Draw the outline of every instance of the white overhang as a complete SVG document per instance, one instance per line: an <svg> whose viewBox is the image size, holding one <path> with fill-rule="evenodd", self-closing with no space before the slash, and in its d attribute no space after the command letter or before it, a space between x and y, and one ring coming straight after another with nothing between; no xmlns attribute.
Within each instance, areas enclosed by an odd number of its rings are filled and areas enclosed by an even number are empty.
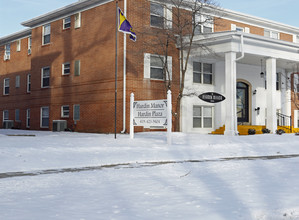
<svg viewBox="0 0 299 220"><path fill-rule="evenodd" d="M37 17L21 23L24 26L30 27L32 28L60 19L82 11L84 11L97 6L110 2L114 1L112 0L83 0L76 2L61 8L55 10Z"/></svg>
<svg viewBox="0 0 299 220"><path fill-rule="evenodd" d="M4 45L6 44L17 40L20 39L27 37L29 37L31 34L31 29L29 28L30 29L26 29L12 34L4 37L0 38L0 45Z"/></svg>
<svg viewBox="0 0 299 220"><path fill-rule="evenodd" d="M234 31L230 31L226 32L220 32L195 36L193 44L192 55L209 56L220 57L224 58L225 53L230 52L235 52L239 55L244 50L245 58L239 62L250 64L254 64L258 65L263 57L264 58L272 57L277 59L279 64L282 68L289 69L293 68L292 64L299 63L299 44L285 41L281 40L273 39L262 36L246 33ZM243 48L241 41L241 35L243 35ZM188 42L187 37L185 42Z"/></svg>

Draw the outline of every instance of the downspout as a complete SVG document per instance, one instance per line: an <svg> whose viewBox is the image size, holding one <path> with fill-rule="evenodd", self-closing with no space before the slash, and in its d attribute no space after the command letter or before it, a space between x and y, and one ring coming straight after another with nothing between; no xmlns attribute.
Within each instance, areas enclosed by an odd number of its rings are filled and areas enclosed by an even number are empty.
<svg viewBox="0 0 299 220"><path fill-rule="evenodd" d="M239 59L240 60L244 58L244 40L243 33L240 34L241 42L241 53L242 53L240 57L238 59L237 57L235 61L236 63Z"/></svg>
<svg viewBox="0 0 299 220"><path fill-rule="evenodd" d="M123 60L123 130L121 132L122 134L125 133L126 129L126 34L124 34L124 42L123 55L124 53ZM124 0L124 15L126 18L127 10L127 0Z"/></svg>
<svg viewBox="0 0 299 220"><path fill-rule="evenodd" d="M245 55L244 50L244 38L243 33L240 33L240 42L241 56L235 59L234 66L235 64L235 72L237 69L237 61L238 61L244 58ZM233 103L235 107L234 110L235 110L235 114L233 114L237 116L237 106L236 99L234 103ZM236 119L235 126L235 131L238 131L238 123ZM237 94L236 84L234 87L234 94ZM237 78L236 79L235 77L234 82L237 83ZM236 77L236 74L233 75Z"/></svg>

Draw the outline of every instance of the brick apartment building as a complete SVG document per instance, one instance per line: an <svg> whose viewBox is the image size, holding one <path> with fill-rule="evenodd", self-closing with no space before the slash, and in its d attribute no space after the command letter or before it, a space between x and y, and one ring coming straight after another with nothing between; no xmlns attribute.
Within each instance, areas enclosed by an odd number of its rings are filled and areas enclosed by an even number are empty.
<svg viewBox="0 0 299 220"><path fill-rule="evenodd" d="M40 130L56 130L59 121L67 122L67 127L76 131L110 133L114 132L115 58L115 0L83 0L21 23L28 29L0 38L0 86L3 92L0 96L0 123L5 127ZM298 109L292 99L299 93L297 67L299 60L299 28L294 27L228 10L218 9L211 10L208 6L201 16L213 17L214 22L202 26L195 37L194 42L204 43L210 47L213 52L203 52L196 48L192 49L186 79L186 88L198 94L208 91L223 94L227 100L219 104L206 103L194 96L187 96L182 99L181 108L181 131L188 132L210 133L217 128L226 125L225 135L237 134L237 124L265 125L272 131L276 129L279 120L276 111L293 118L293 127L299 127L299 116ZM117 132L129 131L129 105L130 93L134 92L136 100L166 99L165 81L161 75L162 66L156 59L155 50L144 45L149 39L144 30L155 30L161 28L155 21L164 15L171 19L171 15L159 1L133 0L118 1L121 9L127 8L127 17L137 33L137 41L133 42L118 34L118 61ZM177 45L171 44L167 58L171 76L173 99L173 109L176 109L176 98L178 94L180 81L180 54ZM142 131L143 127L136 130ZM153 8L159 9L153 12Z"/></svg>

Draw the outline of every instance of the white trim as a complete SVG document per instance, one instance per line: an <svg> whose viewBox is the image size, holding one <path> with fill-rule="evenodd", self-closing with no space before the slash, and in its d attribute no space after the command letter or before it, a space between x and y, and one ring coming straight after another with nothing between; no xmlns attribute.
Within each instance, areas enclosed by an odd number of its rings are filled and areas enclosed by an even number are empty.
<svg viewBox="0 0 299 220"><path fill-rule="evenodd" d="M150 58L151 54L147 53L144 53L144 79L150 79Z"/></svg>
<svg viewBox="0 0 299 220"><path fill-rule="evenodd" d="M9 90L8 93L5 92L5 88L9 88L7 89L10 90L10 78L4 78L3 83L3 95L9 95ZM6 85L6 80L8 80L8 85Z"/></svg>
<svg viewBox="0 0 299 220"><path fill-rule="evenodd" d="M29 74L31 73L27 74L26 81L26 89L27 93L30 93L31 91L31 74ZM29 88L30 86L30 90Z"/></svg>
<svg viewBox="0 0 299 220"><path fill-rule="evenodd" d="M42 26L42 45L46 45L50 44L51 40L51 23L48 23ZM49 26L50 30L49 29L50 33L46 35L45 34L45 27L46 27ZM48 36L49 34L50 38L49 42L45 43L44 40L45 36Z"/></svg>
<svg viewBox="0 0 299 220"><path fill-rule="evenodd" d="M75 26L74 24L75 29L77 29L81 27L81 12L77 12L79 13L74 14L74 18L75 22L74 21Z"/></svg>
<svg viewBox="0 0 299 220"><path fill-rule="evenodd" d="M71 71L70 70L71 66L70 62L65 62L67 63L63 63L62 66L62 75L66 76L64 75L70 75ZM69 73L65 73L65 70L68 69L69 69ZM68 68L65 68L65 65L69 65L69 67Z"/></svg>
<svg viewBox="0 0 299 220"><path fill-rule="evenodd" d="M51 71L50 73L51 69L50 66L46 66L48 67L43 67L41 70L41 88L49 88L50 86L50 81ZM49 80L49 85L45 86L43 84L43 79L47 77L44 77L44 69L45 69L48 68L49 70L49 78L48 76Z"/></svg>
<svg viewBox="0 0 299 220"><path fill-rule="evenodd" d="M70 29L71 27L71 16L68 16L64 18L63 21L63 30ZM69 22L66 22L66 19L69 19ZM66 27L66 25L69 25L69 27Z"/></svg>
<svg viewBox="0 0 299 220"><path fill-rule="evenodd" d="M26 128L30 128L30 109L26 109ZM28 122L29 122L29 123L28 124Z"/></svg>
<svg viewBox="0 0 299 220"><path fill-rule="evenodd" d="M68 105L65 105L61 106L61 117L64 118L69 118L70 114L70 106ZM68 107L68 115L66 115L64 114L65 110L64 112L64 107Z"/></svg>
<svg viewBox="0 0 299 220"><path fill-rule="evenodd" d="M49 122L48 122L50 125L50 110L49 106L44 106L40 108L40 127L43 128L49 128L49 124L48 126L44 126L42 125L43 119L43 114L42 116L43 110L44 109L46 109L47 107L48 111L48 118Z"/></svg>
<svg viewBox="0 0 299 220"><path fill-rule="evenodd" d="M20 39L16 41L16 51L19 52L21 51L21 39Z"/></svg>

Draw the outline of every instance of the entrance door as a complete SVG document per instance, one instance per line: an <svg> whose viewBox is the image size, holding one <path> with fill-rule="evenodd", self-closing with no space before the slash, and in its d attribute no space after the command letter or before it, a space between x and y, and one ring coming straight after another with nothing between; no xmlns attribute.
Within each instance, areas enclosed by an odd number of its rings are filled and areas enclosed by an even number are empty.
<svg viewBox="0 0 299 220"><path fill-rule="evenodd" d="M243 82L237 82L237 111L238 123L242 123L249 122L249 85Z"/></svg>

